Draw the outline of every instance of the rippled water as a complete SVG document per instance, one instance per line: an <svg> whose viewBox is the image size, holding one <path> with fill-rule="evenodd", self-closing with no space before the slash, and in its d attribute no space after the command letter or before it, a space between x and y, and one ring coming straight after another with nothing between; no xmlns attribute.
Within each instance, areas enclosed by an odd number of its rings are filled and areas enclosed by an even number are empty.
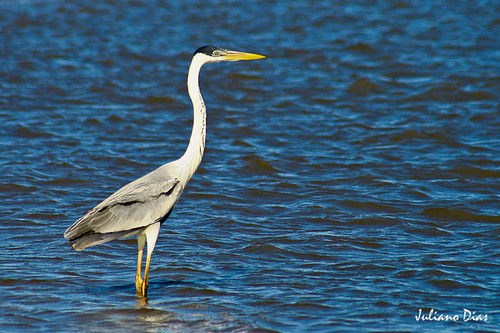
<svg viewBox="0 0 500 333"><path fill-rule="evenodd" d="M500 2L496 1L290 1L96 1L6 1L0 2L0 164L2 179L0 186L0 291L2 295L0 322L1 331L283 331L372 331L500 331L500 204ZM192 51L205 43L269 56L264 61L206 66L200 81L208 108L207 150L200 168L168 222L164 224L154 253L148 301L136 299L134 282L136 246L134 239L109 243L80 252L71 251L61 233L89 209L124 184L183 154L191 130L192 112L184 84ZM458 321L416 321L419 311L459 316ZM488 319L463 320L463 308Z"/></svg>

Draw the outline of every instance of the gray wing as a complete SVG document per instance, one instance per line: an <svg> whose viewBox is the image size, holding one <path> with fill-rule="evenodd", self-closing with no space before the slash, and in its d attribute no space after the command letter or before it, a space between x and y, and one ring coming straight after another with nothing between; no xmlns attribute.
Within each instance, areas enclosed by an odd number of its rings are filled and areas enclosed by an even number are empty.
<svg viewBox="0 0 500 333"><path fill-rule="evenodd" d="M70 241L74 249L81 250L87 247L103 243L113 239L126 237L151 224L164 221L170 214L182 192L182 187L178 179L168 179L157 177L153 172L124 186L87 213L66 230L64 237Z"/></svg>

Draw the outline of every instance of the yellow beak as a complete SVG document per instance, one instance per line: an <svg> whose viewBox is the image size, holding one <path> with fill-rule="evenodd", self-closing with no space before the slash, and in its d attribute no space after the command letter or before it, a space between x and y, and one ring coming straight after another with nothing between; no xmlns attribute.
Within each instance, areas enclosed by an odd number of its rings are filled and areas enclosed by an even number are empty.
<svg viewBox="0 0 500 333"><path fill-rule="evenodd" d="M222 52L222 58L225 60L230 61L251 60L266 58L265 56L256 54L242 52L226 50L223 54Z"/></svg>

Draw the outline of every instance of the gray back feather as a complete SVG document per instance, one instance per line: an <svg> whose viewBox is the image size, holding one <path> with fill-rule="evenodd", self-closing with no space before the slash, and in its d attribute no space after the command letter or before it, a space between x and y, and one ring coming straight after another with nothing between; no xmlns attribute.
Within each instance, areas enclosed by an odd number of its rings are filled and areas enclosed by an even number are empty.
<svg viewBox="0 0 500 333"><path fill-rule="evenodd" d="M179 199L184 187L177 178L170 178L161 172L160 168L124 186L87 213L66 230L64 237L71 241L75 249L82 249L86 247L103 243L113 239L126 237L128 233L132 235L141 229L157 222L163 222Z"/></svg>

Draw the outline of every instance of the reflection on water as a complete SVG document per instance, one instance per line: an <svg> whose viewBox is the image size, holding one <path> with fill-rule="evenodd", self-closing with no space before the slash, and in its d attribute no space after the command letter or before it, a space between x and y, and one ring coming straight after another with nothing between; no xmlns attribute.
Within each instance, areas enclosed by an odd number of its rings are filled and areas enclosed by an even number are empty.
<svg viewBox="0 0 500 333"><path fill-rule="evenodd" d="M350 4L335 1L255 2L170 2L121 0L81 3L56 1L0 2L0 136L2 181L0 185L0 288L4 297L0 326L3 331L339 331L381 330L430 332L498 331L498 197L500 189L499 83L500 5L497 1L463 2L357 2ZM191 132L192 113L185 85L190 56L197 47L208 44L269 55L267 61L208 65L201 73L201 84L208 110L207 150L202 163L168 222L162 227L152 260L148 299L135 297L136 240L132 239L104 244L79 253L71 250L61 234L86 211L126 183L183 154ZM418 312L460 313L464 308L489 316L487 321L415 321Z"/></svg>
<svg viewBox="0 0 500 333"><path fill-rule="evenodd" d="M140 295L137 295L137 304L139 307L143 307L147 305L149 300L149 297L145 297Z"/></svg>

